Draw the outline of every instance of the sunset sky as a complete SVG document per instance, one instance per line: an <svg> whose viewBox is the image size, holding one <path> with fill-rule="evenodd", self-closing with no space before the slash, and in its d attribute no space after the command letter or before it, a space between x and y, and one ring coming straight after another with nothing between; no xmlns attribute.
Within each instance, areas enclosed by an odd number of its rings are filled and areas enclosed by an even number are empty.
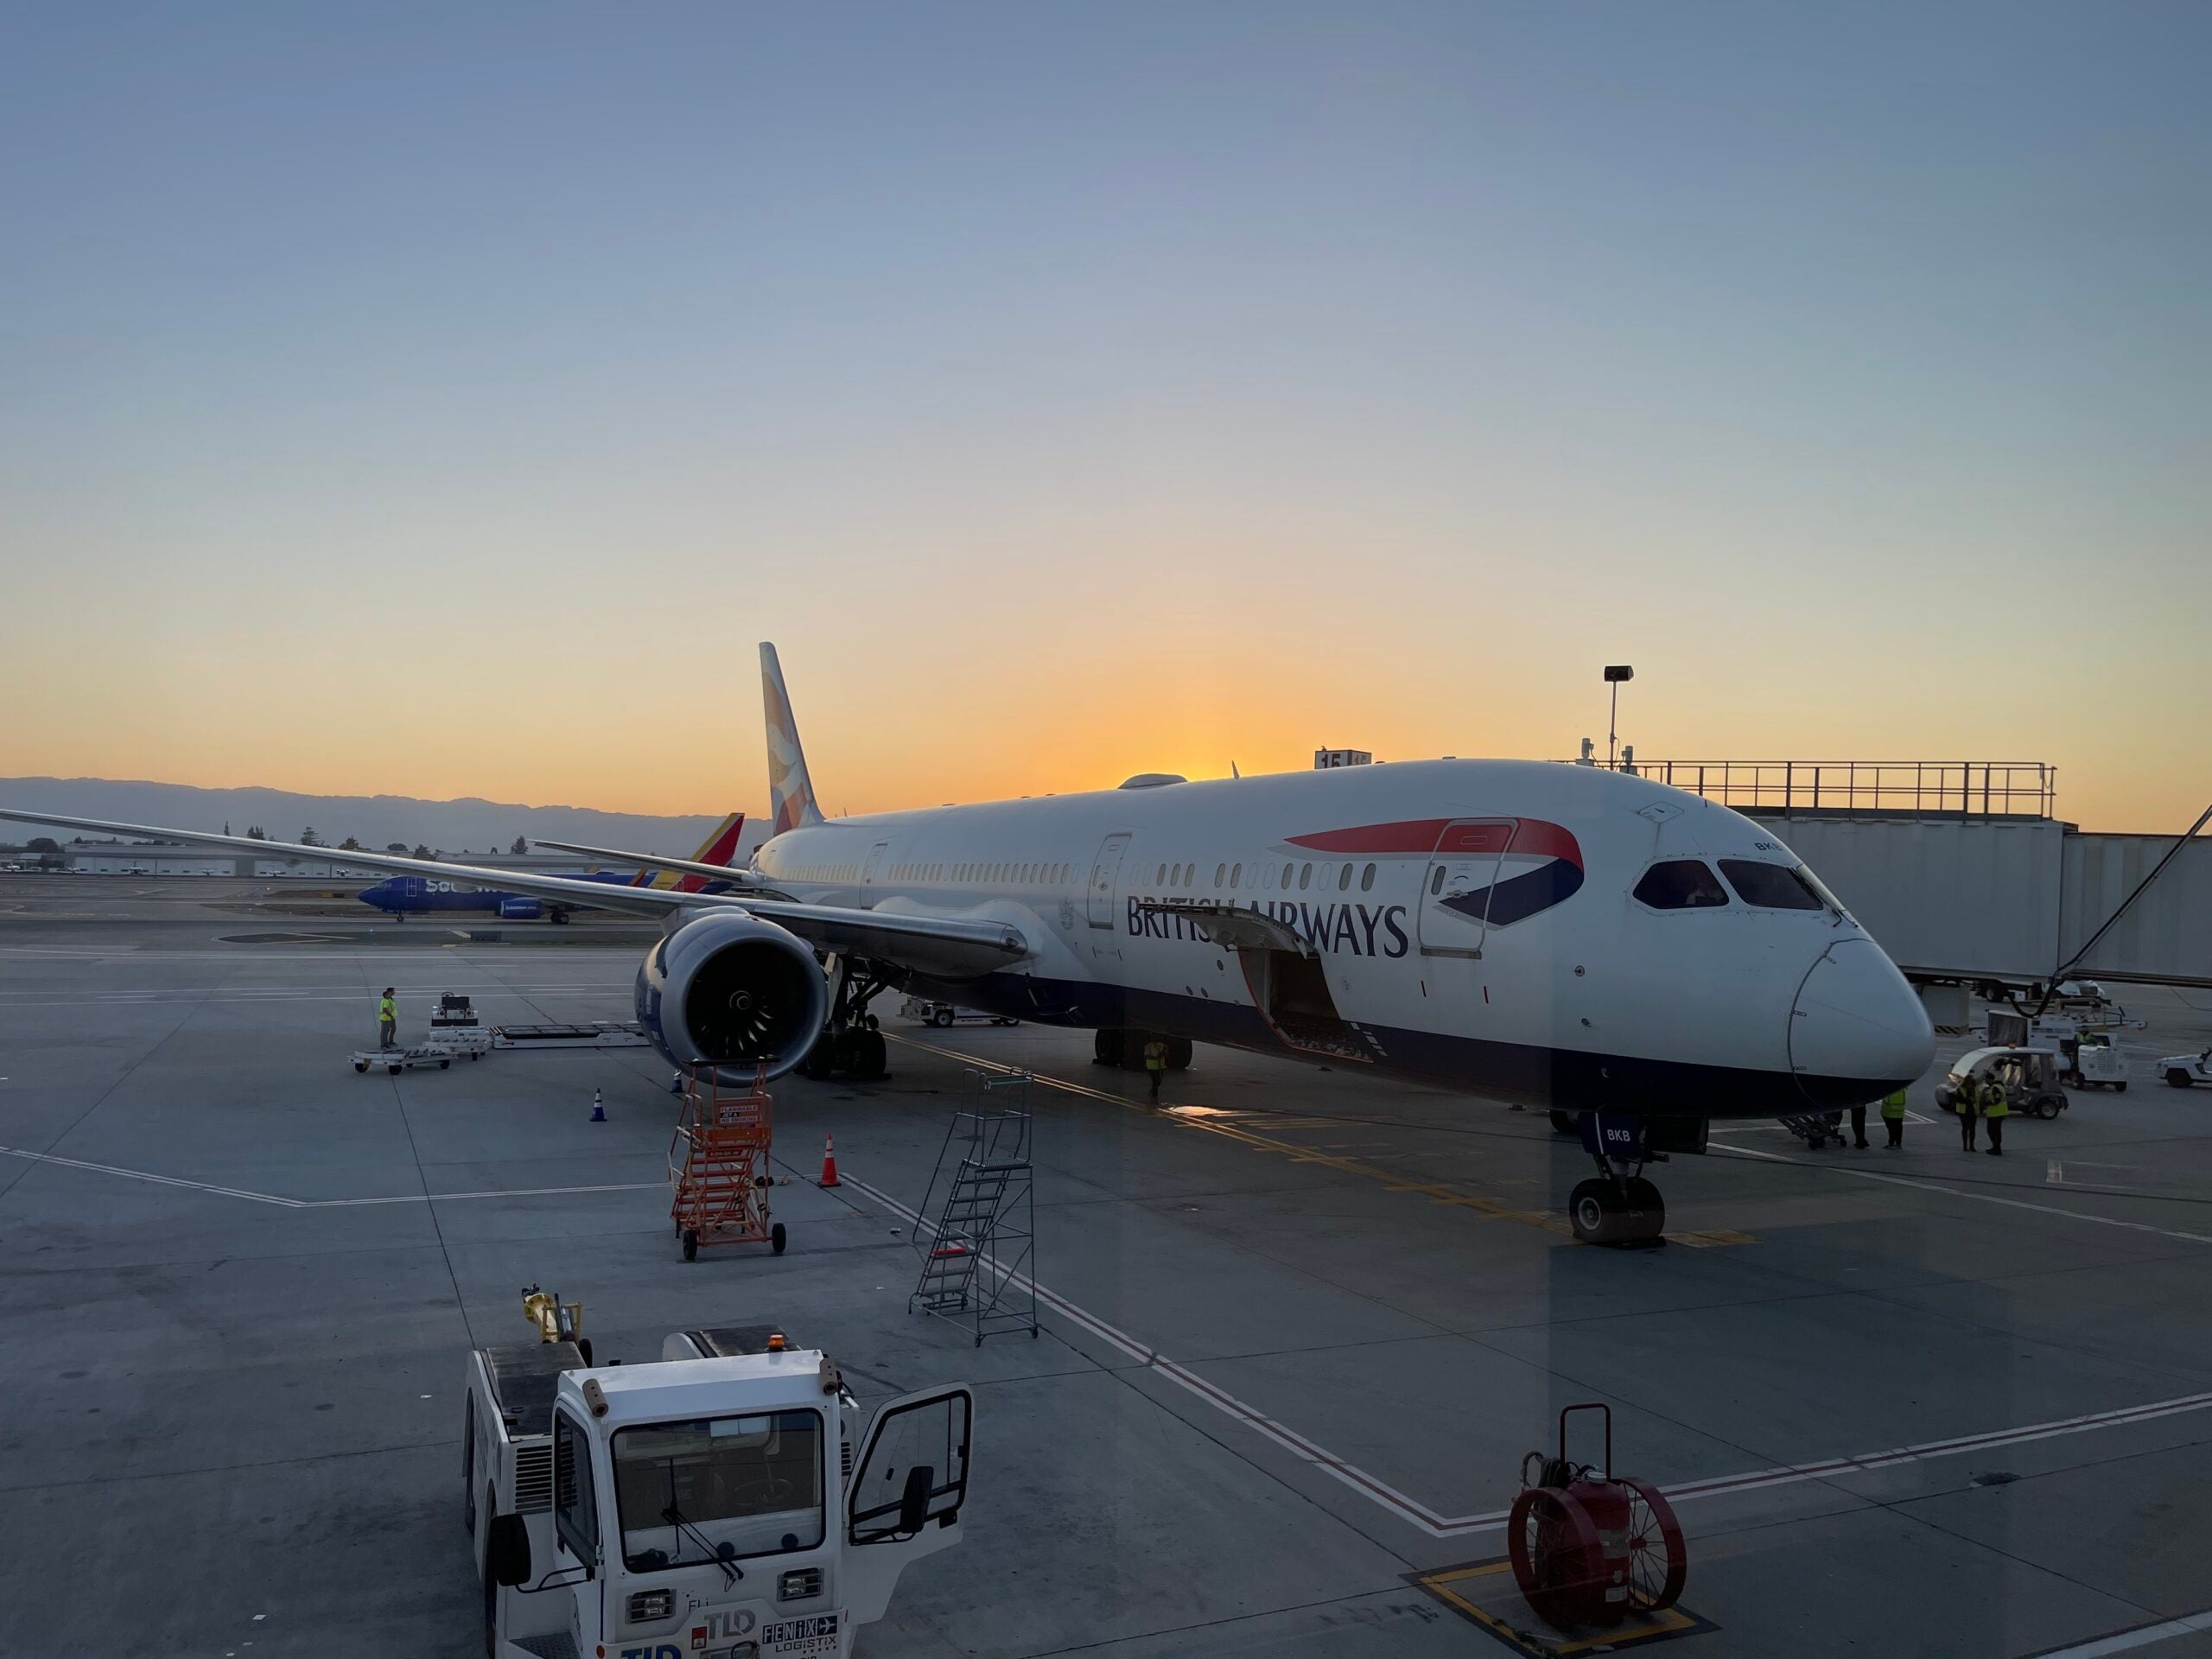
<svg viewBox="0 0 2212 1659"><path fill-rule="evenodd" d="M1564 756L1605 729L1604 662L1633 662L1621 731L1645 759L2034 759L2060 766L2060 812L2094 829L2176 830L2212 791L2212 10L2201 4L1837 6L359 7L14 7L0 32L0 771L692 811L766 807L755 640L778 641L818 789L833 812L1306 765L1323 743L1424 754Z"/></svg>

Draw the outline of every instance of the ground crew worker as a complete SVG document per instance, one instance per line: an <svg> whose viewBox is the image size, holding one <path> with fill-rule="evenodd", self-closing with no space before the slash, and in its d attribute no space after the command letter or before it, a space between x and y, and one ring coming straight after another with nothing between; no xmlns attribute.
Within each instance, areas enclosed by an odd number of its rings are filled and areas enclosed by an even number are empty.
<svg viewBox="0 0 2212 1659"><path fill-rule="evenodd" d="M390 1050L396 1047L396 1024L397 1015L394 988L387 987L383 992L378 1006L378 1017L379 1027L379 1050Z"/></svg>
<svg viewBox="0 0 2212 1659"><path fill-rule="evenodd" d="M1866 1105L1862 1103L1850 1107L1850 1113L1856 1149L1866 1149L1869 1144L1866 1135Z"/></svg>
<svg viewBox="0 0 2212 1659"><path fill-rule="evenodd" d="M2001 1155L2001 1128L2004 1119L2010 1115L2006 1089L1995 1074L1992 1072L1977 1093L1977 1104L1986 1122L1990 1143L1986 1150L1988 1155Z"/></svg>
<svg viewBox="0 0 2212 1659"><path fill-rule="evenodd" d="M1899 1089L1883 1099L1880 1110L1887 1136L1887 1148L1895 1149L1902 1147L1907 1099L1906 1090Z"/></svg>
<svg viewBox="0 0 2212 1659"><path fill-rule="evenodd" d="M1978 1099L1979 1087L1969 1078L1957 1094L1954 1105L1959 1117L1962 1138L1962 1149L1969 1153L1976 1150Z"/></svg>
<svg viewBox="0 0 2212 1659"><path fill-rule="evenodd" d="M1144 1065L1149 1078L1149 1100L1155 1102L1159 1099L1161 1084L1166 1063L1166 1047L1163 1039L1156 1034L1148 1037L1143 1049Z"/></svg>

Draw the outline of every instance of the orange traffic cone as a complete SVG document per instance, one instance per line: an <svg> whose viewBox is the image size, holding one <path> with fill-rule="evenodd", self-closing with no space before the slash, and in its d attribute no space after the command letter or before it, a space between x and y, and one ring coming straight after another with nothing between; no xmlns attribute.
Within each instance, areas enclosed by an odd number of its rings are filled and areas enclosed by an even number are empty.
<svg viewBox="0 0 2212 1659"><path fill-rule="evenodd" d="M825 1149L822 1173L818 1185L825 1188L836 1187L839 1184L834 1151L834 1136L825 1135Z"/></svg>

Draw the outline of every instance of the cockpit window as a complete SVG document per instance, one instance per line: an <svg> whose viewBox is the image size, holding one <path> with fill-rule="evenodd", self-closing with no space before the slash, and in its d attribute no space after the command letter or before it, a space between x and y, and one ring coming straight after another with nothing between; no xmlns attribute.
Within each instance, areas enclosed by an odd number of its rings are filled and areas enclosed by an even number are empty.
<svg viewBox="0 0 2212 1659"><path fill-rule="evenodd" d="M1741 900L1751 906L1792 910L1818 910L1828 907L1828 901L1801 868L1742 859L1719 860L1720 868Z"/></svg>
<svg viewBox="0 0 2212 1659"><path fill-rule="evenodd" d="M1696 860L1675 860L1655 864L1643 875L1633 891L1633 896L1646 906L1660 910L1678 910L1725 906L1728 901L1726 893L1707 864Z"/></svg>

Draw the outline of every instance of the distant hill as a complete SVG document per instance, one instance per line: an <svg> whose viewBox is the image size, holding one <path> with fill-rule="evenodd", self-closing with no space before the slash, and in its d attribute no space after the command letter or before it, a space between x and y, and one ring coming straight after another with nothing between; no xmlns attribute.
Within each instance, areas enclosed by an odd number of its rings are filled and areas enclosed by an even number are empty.
<svg viewBox="0 0 2212 1659"><path fill-rule="evenodd" d="M640 851L689 857L720 820L718 817L626 814L569 806L529 806L469 798L440 801L387 795L367 797L320 796L258 788L210 789L152 782L34 777L0 779L0 804L147 824L219 832L226 822L238 835L257 824L273 839L296 840L305 826L333 845L351 835L372 850L393 842L423 843L454 855L463 849L505 851L518 834L534 842L542 836ZM748 810L741 849L748 853L766 834L761 816ZM19 843L40 830L0 821L0 840Z"/></svg>

